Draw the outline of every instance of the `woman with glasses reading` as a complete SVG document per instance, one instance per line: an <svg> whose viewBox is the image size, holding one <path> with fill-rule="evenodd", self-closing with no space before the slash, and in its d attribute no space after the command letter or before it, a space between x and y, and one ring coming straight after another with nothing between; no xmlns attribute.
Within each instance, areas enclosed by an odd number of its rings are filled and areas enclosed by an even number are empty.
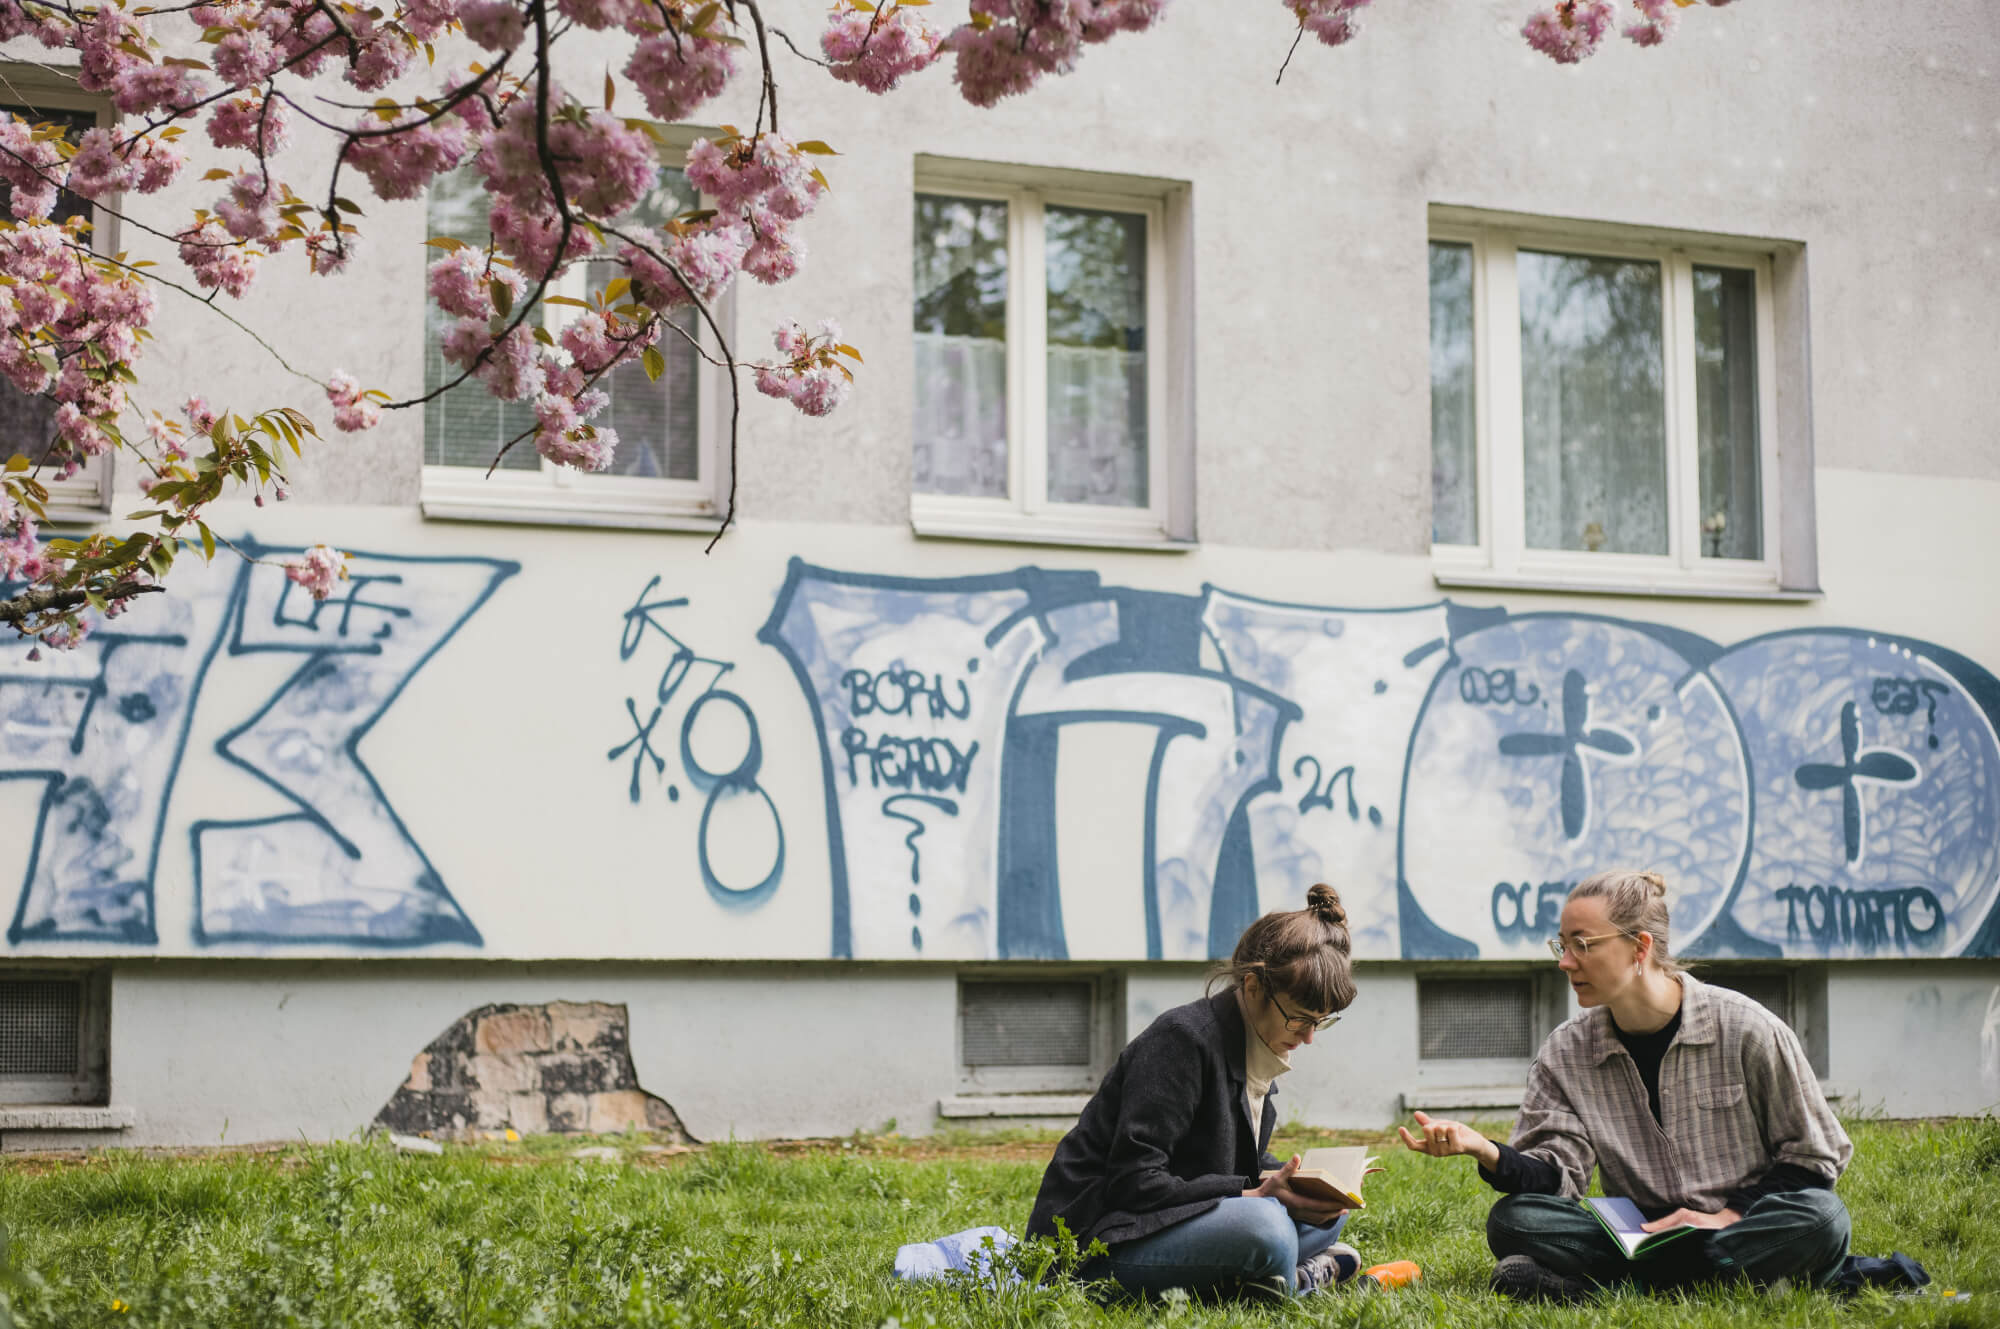
<svg viewBox="0 0 2000 1329"><path fill-rule="evenodd" d="M1199 1293L1305 1293L1352 1278L1360 1263L1354 1249L1336 1240L1347 1218L1344 1204L1298 1193L1288 1184L1300 1158L1281 1163L1266 1152L1277 1117L1274 1081L1290 1067L1290 1055L1333 1024L1355 997L1346 914L1332 886L1312 886L1304 910L1266 913L1248 927L1209 984L1224 990L1164 1012L1128 1045L1057 1149L1047 1169L1027 1228L1029 1236L1053 1236L1060 1221L1082 1247L1101 1240L1110 1253L1085 1262L1078 1276L1113 1280L1130 1292L1150 1293L1178 1287Z"/></svg>
<svg viewBox="0 0 2000 1329"><path fill-rule="evenodd" d="M1594 875L1570 891L1551 948L1584 1010L1551 1033L1532 1065L1511 1145L1492 1142L1462 1123L1415 1114L1419 1135L1399 1127L1406 1147L1433 1156L1471 1155L1488 1183L1504 1194L1488 1214L1488 1243L1496 1257L1493 1290L1524 1299L1572 1301L1626 1280L1647 1288L1670 1288L1735 1278L1824 1284L1839 1270L1847 1250L1850 1217L1831 1189L1853 1153L1792 1030L1756 1001L1689 976L1669 953L1666 884L1658 873L1615 870ZM1606 1196L1631 1199L1647 1220L1645 1230L1695 1229L1633 1260L1580 1200L1596 1167Z"/></svg>

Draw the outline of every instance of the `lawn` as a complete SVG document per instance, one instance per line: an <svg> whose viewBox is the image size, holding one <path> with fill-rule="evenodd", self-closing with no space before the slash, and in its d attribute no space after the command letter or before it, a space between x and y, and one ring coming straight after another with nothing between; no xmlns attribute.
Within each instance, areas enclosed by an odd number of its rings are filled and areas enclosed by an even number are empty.
<svg viewBox="0 0 2000 1329"><path fill-rule="evenodd" d="M1432 1161L1383 1146L1388 1173L1370 1181L1371 1208L1348 1229L1368 1261L1413 1257L1427 1275L1417 1288L1322 1295L1279 1307L1101 1306L1074 1285L993 1290L896 1283L887 1275L896 1245L982 1224L1023 1222L1052 1142L1046 1139L916 1141L874 1136L803 1146L714 1145L683 1156L641 1151L641 1139L600 1140L616 1157L574 1159L575 1141L451 1147L442 1158L399 1154L379 1143L167 1158L112 1153L81 1160L23 1159L0 1163L0 1218L12 1238L0 1317L23 1329L279 1326L295 1329L799 1325L855 1326L1178 1325L1526 1326L1642 1322L1649 1326L2000 1325L2000 1119L1934 1123L1850 1122L1858 1154L1840 1189L1854 1214L1856 1250L1915 1254L1939 1280L1927 1298L1897 1301L1876 1293L1845 1305L1818 1293L1723 1290L1671 1302L1618 1293L1579 1310L1519 1306L1488 1295L1483 1222L1491 1197L1466 1159ZM1934 1294L1943 1285L1973 1292L1971 1300L1946 1303ZM1280 1147L1329 1141L1296 1133Z"/></svg>

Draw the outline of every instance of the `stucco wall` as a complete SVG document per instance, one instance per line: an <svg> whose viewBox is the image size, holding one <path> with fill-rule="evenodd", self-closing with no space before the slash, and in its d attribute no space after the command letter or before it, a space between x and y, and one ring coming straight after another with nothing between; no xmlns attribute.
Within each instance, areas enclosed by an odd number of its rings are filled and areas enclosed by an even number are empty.
<svg viewBox="0 0 2000 1329"><path fill-rule="evenodd" d="M1248 909L1292 902L1320 874L1342 885L1373 959L1464 953L1407 924L1411 906L1484 959L1534 954L1542 888L1614 856L1667 860L1686 895L1678 924L1729 952L1845 957L1985 951L2000 877L1992 682L2000 641L1991 583L2000 470L1992 429L2000 321L2000 35L1980 0L1926 6L1925 22L1860 35L1838 6L1704 7L1657 53L1619 45L1572 71L1522 49L1517 1L1411 0L1340 52L1306 48L1276 89L1285 25L1185 2L1158 32L1090 50L1079 73L987 114L962 107L940 73L884 103L792 69L785 112L842 148L799 281L740 295L747 346L781 316L837 314L869 359L854 400L826 422L746 398L740 526L706 557L699 537L425 522L416 511L422 441L416 412L312 450L284 508L227 508L219 526L279 548L323 540L356 551L366 588L318 613L284 600L274 571L189 567L120 629L167 639L6 669L7 775L62 776L65 803L42 805L54 779L0 779L0 882L22 883L4 958L285 957L287 965L120 967L113 1096L157 1113L162 1139L341 1133L366 1120L428 1037L482 1001L630 1000L640 1076L703 1136L834 1131L923 1115L951 1074L949 971L510 969L493 961L1050 956L1125 962L1207 951L1217 879ZM1423 687L1460 677L1481 639L1442 609L1430 569L1424 241L1433 203L1772 239L1805 252L1821 600L1798 604L1463 592L1460 607L1567 616L1554 639L1484 636L1534 657L1532 706L1562 697L1572 667L1609 707L1628 651L1651 652L1614 728L1640 751L1584 754L1598 802L1570 801L1551 750L1536 784L1443 721L1425 737ZM1198 550L1165 556L924 541L909 535L910 195L917 153L1186 181L1192 206ZM771 625L793 561L863 578L997 578L1019 570L1096 576L1094 632L1143 603L1182 634L1129 641L1095 691L1145 716L1077 716L1042 785L1000 786L1016 699L991 697L963 733L935 714L910 732L984 743L966 787L881 786L873 757L852 766L795 636ZM369 262L333 284L277 260L239 316L295 364L412 394L421 385L421 206L368 203ZM1829 983L1835 1078L1864 1087L1905 1044L1940 1050L1891 1111L1979 1107L1956 1063L1990 969L1842 968ZM1211 593L1305 606L1358 641L1392 609L1445 626L1315 664L1301 689L1221 682L1197 630ZM168 297L146 372L162 405L197 387L231 407L325 404L244 334ZM967 684L969 610L911 654L897 610L881 597L831 628L874 673L901 664ZM1309 1119L1378 1122L1401 1085L1391 1070L1300 1073L1292 1100ZM1396 968L1340 1036L1407 1045L1415 981ZM1036 854L1039 921L1003 938L1001 849ZM1869 750L1897 753L1917 774L1811 788L1795 775ZM1209 763L1149 794L1147 767L1175 725ZM1698 854L1671 818L1720 788L1728 825ZM1046 795L1031 832L953 835L950 825ZM1869 926L1815 932L1839 901L1777 895L1830 886L1869 894ZM1936 1040L1848 1047L1912 1001ZM1645 771L1665 772L1666 800L1590 817ZM1131 979L1128 1023L1182 989L1179 974ZM1290 718L1256 753L1227 750L1259 705ZM1753 637L1817 632L1804 655L1727 655ZM1175 862L1195 873L1177 916L1147 920ZM722 994L820 1034L729 1023ZM1766 775L1755 817L1725 768L1746 753ZM1709 742L1639 743L1650 707ZM269 1081L230 1081L238 1043L265 1049ZM413 948L455 969L345 963ZM1253 789L1229 769L1238 755L1266 763L1276 788ZM688 714L711 685L742 700L710 703L682 751ZM817 5L775 4L781 23L809 32ZM1682 685L1705 670L1731 719ZM680 644L695 681L662 700ZM196 171L166 207L206 201ZM1467 648L1402 664L1432 639ZM1496 882L1536 887L1496 910ZM862 1047L881 1069L841 1080ZM633 613L652 592L687 605ZM627 745L660 706L648 748Z"/></svg>

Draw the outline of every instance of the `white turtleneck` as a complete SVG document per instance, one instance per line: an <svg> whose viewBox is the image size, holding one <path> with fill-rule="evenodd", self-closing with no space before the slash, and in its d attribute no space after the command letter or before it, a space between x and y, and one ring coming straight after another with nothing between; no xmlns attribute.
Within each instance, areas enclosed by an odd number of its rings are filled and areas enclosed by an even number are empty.
<svg viewBox="0 0 2000 1329"><path fill-rule="evenodd" d="M1291 1067L1288 1056L1272 1050L1258 1033L1244 994L1240 988L1236 991L1239 1011L1242 1016L1246 1032L1246 1096L1253 1133L1261 1129L1263 1107L1273 1081Z"/></svg>

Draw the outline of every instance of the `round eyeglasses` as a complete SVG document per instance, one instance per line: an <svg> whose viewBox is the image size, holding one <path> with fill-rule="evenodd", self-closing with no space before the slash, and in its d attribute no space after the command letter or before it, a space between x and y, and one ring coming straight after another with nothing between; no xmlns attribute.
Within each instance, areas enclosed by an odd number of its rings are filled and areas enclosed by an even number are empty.
<svg viewBox="0 0 2000 1329"><path fill-rule="evenodd" d="M1289 1011L1278 1001L1274 995L1267 992L1265 997L1284 1016L1286 1028L1293 1033L1305 1033L1311 1031L1323 1031L1330 1028L1341 1019L1341 1013L1334 1013L1318 1018L1302 1015L1296 1015Z"/></svg>
<svg viewBox="0 0 2000 1329"><path fill-rule="evenodd" d="M1582 936L1566 939L1558 937L1548 939L1547 944L1554 958L1560 963L1566 952L1572 954L1580 960L1588 954L1591 945L1596 942L1621 937L1630 937L1630 933L1620 931L1612 933L1586 937Z"/></svg>

